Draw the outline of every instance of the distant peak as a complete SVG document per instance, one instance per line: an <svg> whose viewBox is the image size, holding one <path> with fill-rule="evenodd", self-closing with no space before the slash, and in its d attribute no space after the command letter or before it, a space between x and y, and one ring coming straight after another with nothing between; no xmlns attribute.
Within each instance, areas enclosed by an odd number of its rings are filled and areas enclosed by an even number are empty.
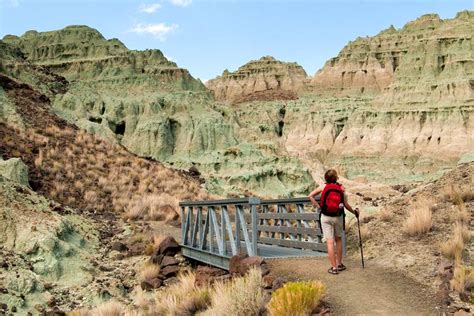
<svg viewBox="0 0 474 316"><path fill-rule="evenodd" d="M261 61L276 61L276 60L273 56L267 55L268 56L264 56L259 59Z"/></svg>

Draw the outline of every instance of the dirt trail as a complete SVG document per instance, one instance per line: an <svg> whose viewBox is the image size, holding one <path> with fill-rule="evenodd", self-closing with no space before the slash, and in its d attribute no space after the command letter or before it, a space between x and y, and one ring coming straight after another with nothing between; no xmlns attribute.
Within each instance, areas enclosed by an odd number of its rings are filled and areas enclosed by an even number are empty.
<svg viewBox="0 0 474 316"><path fill-rule="evenodd" d="M290 279L311 280L319 279L329 287L326 301L330 307L332 315L439 315L436 298L429 290L398 272L369 263L363 270L359 261L346 260L345 265L349 268L337 275L331 275L326 272L329 266L326 258L318 258L314 259L296 259L274 260L269 261L272 274L284 276Z"/></svg>

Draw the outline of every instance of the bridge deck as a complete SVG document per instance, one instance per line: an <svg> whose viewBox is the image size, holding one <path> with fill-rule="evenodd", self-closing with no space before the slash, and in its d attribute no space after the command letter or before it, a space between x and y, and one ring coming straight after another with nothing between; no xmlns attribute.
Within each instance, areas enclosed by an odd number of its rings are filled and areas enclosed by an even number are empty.
<svg viewBox="0 0 474 316"><path fill-rule="evenodd" d="M325 252L293 248L262 244L258 243L258 255L268 260L272 260L290 258L312 257L325 256ZM228 270L231 256L230 253L230 243L228 243L228 255L219 255L214 252L209 251L209 249L202 250L181 244L183 255L198 261L222 268ZM241 253L246 254L245 243L241 242Z"/></svg>

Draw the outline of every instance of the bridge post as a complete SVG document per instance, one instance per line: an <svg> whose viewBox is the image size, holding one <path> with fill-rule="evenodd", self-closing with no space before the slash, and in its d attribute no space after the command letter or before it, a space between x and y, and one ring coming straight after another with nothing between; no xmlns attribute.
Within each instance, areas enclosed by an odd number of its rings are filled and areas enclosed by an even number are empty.
<svg viewBox="0 0 474 316"><path fill-rule="evenodd" d="M258 224L257 219L257 205L260 205L261 202L259 198L251 197L249 198L249 202L251 209L251 215L252 239L252 243L251 248L252 252L249 256L258 256L258 233L257 228Z"/></svg>

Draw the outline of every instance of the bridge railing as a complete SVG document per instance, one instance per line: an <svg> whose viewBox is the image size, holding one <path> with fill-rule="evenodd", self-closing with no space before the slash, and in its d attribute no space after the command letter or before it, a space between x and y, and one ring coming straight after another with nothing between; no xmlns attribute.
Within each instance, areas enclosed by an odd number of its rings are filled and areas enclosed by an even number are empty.
<svg viewBox="0 0 474 316"><path fill-rule="evenodd" d="M248 198L206 201L185 201L180 203L182 224L182 245L184 249L184 253L199 260L219 266L225 266L227 259L240 253L245 253L251 256L259 255L259 245L270 245L282 247L305 249L320 251L326 251L326 246L322 241L322 235L319 222L319 209L315 209L308 198L300 198L265 200L253 197Z"/></svg>

